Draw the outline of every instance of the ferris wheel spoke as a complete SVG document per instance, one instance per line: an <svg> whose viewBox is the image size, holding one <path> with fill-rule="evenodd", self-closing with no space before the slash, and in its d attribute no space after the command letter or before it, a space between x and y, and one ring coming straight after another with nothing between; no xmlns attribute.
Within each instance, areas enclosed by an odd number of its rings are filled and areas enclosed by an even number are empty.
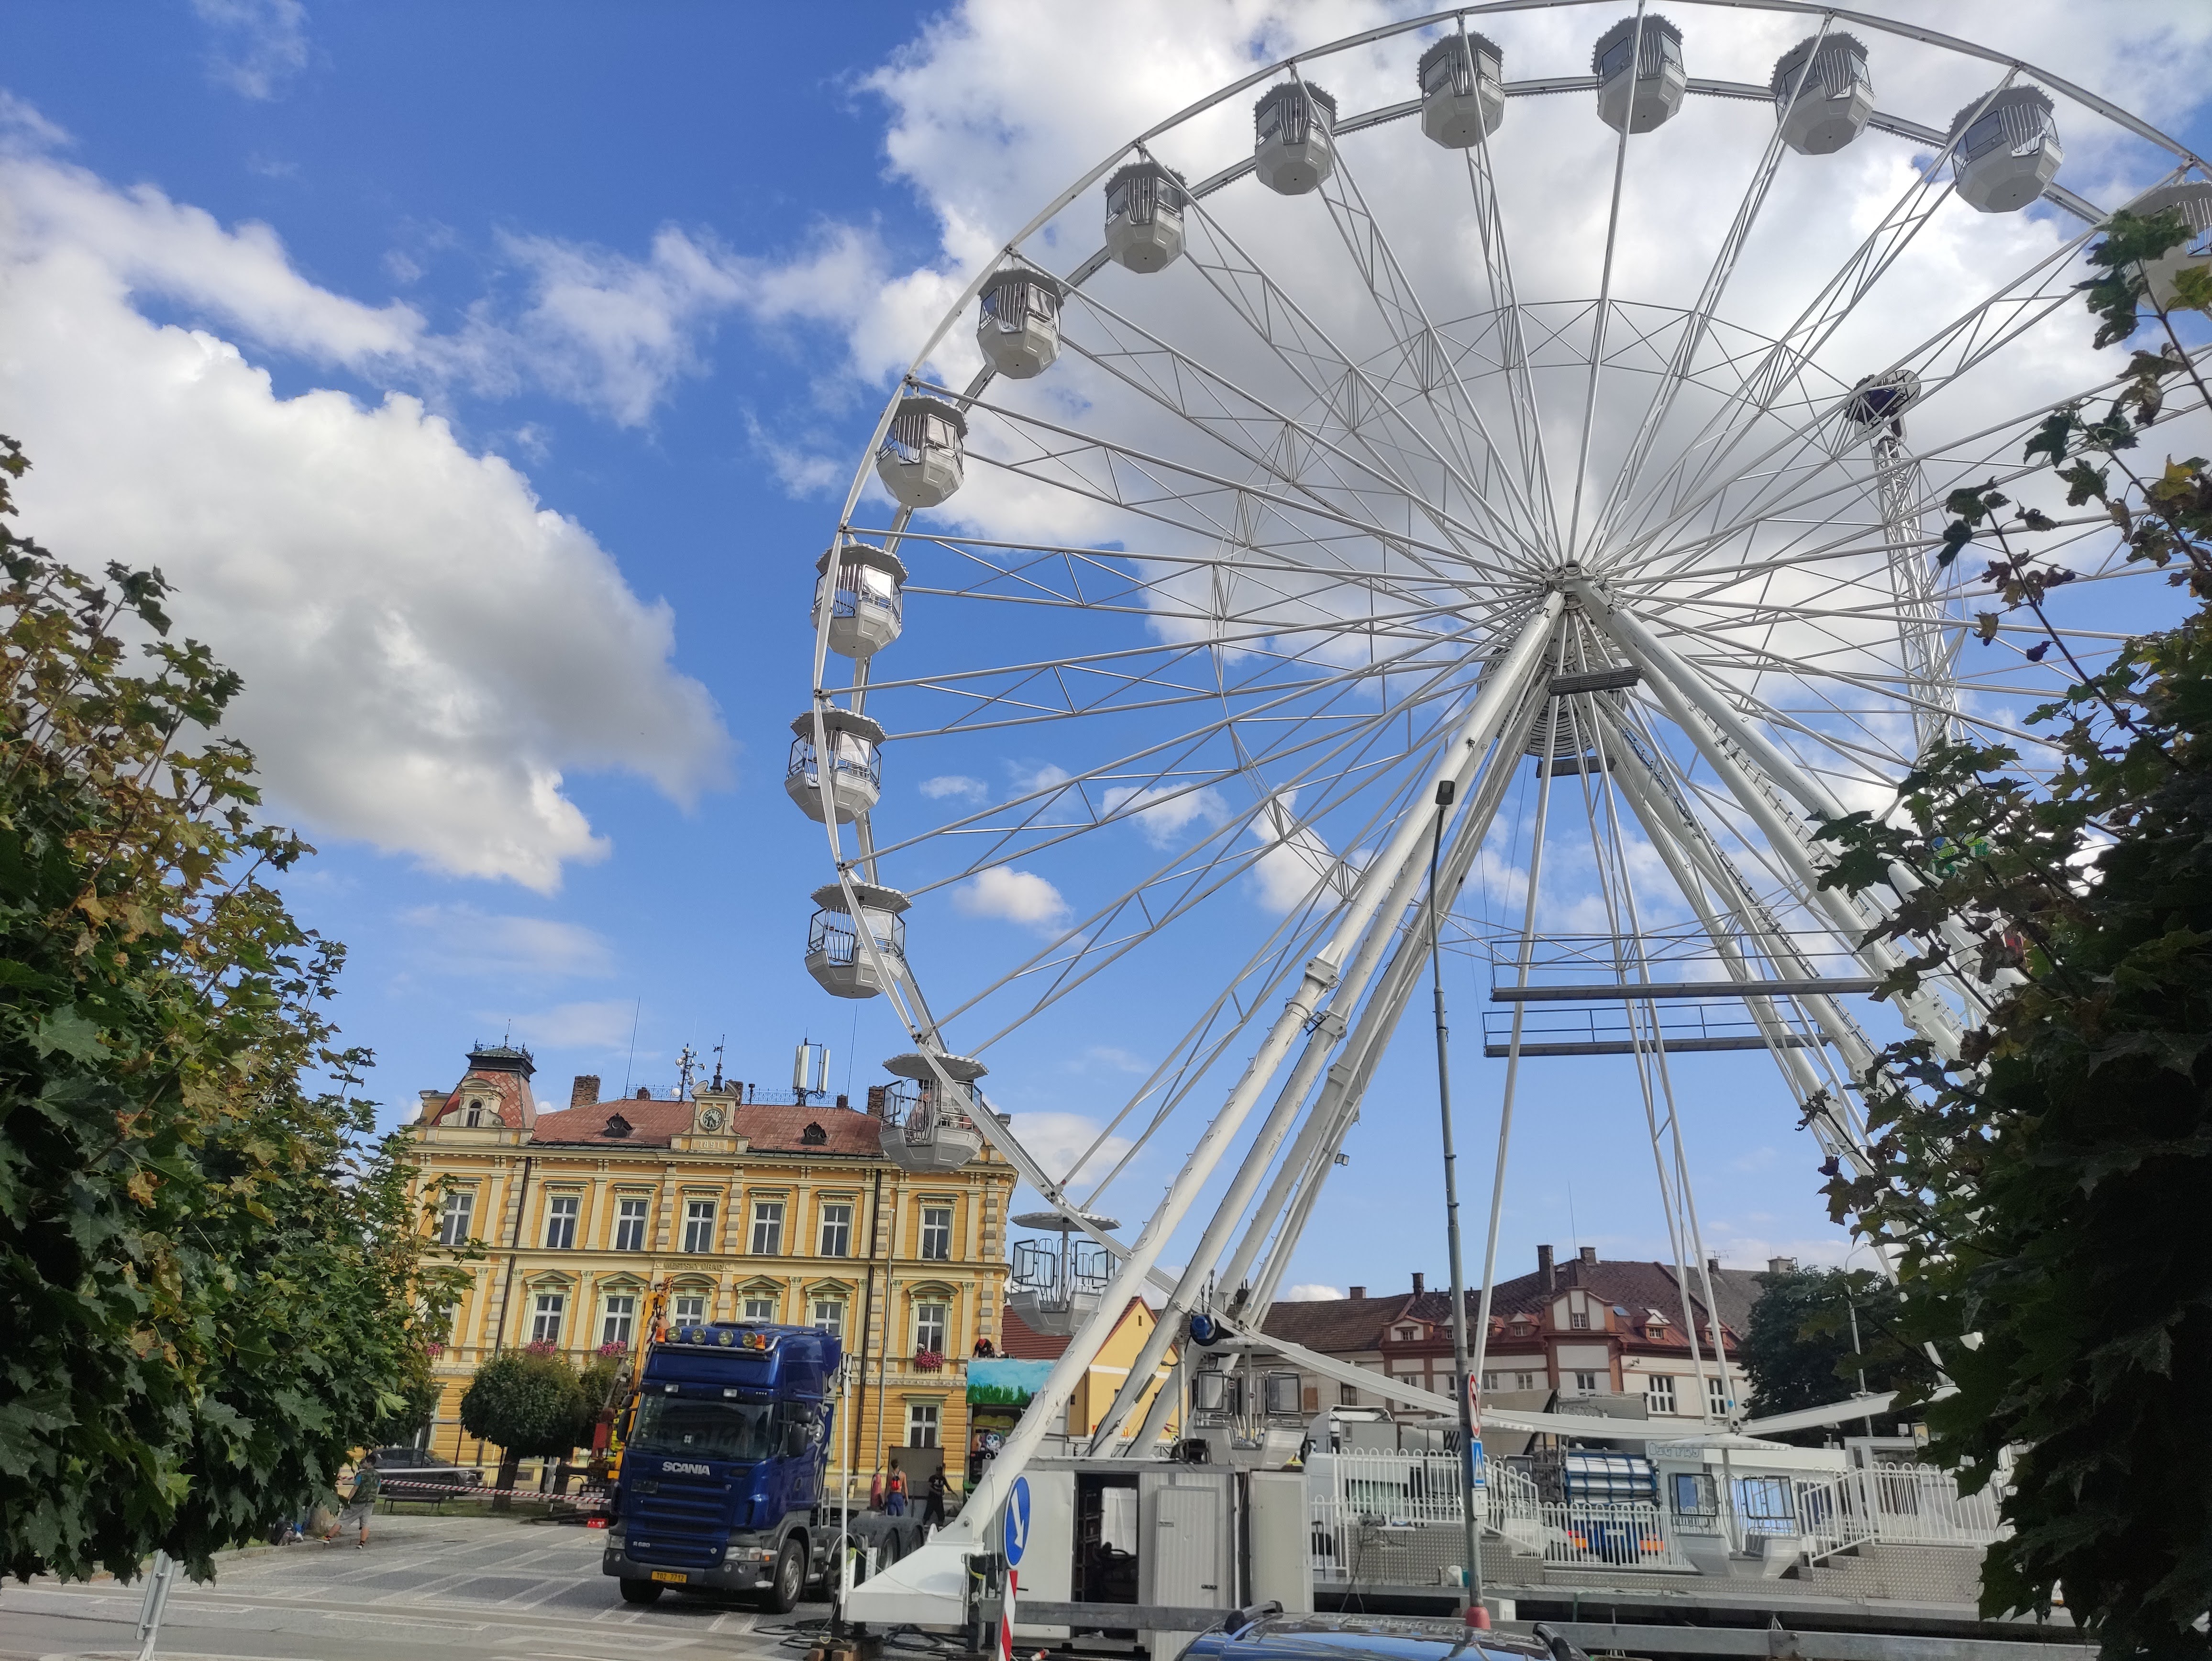
<svg viewBox="0 0 2212 1661"><path fill-rule="evenodd" d="M1368 451L1383 472L1395 478L1412 502L1449 504L1454 487L1479 516L1485 542L1497 551L1516 551L1524 561L1535 556L1518 525L1498 508L1446 450L1389 391L1340 348L1239 245L1215 217L1194 204L1191 223L1206 232L1205 242L1193 242L1187 257L1249 330L1299 381L1318 408L1327 411L1348 441ZM1404 459L1437 472L1437 484L1424 490L1389 464L1377 449L1376 419L1397 437L1392 447Z"/></svg>
<svg viewBox="0 0 2212 1661"><path fill-rule="evenodd" d="M1498 449L1459 370L1457 358L1438 331L1358 186L1348 155L1340 149L1334 169L1317 191L1395 351L1398 367L1396 380L1414 386L1462 473L1500 481L1524 551L1542 546L1546 530L1521 480Z"/></svg>
<svg viewBox="0 0 2212 1661"><path fill-rule="evenodd" d="M1714 412L1674 462L1644 494L1628 520L1632 543L1650 526L1651 512L1663 502L1668 522L1680 519L1682 501L1699 491L1810 365L1815 356L1900 257L1954 190L1945 173L1956 140L1948 138L1789 328L1763 353L1741 400ZM2018 74L2016 67L1980 102L1983 107Z"/></svg>
<svg viewBox="0 0 2212 1661"><path fill-rule="evenodd" d="M1108 332L1118 329L1140 344L1117 339L1101 348L1069 337L1066 346L1154 405L1168 411L1277 482L1280 488L1325 502L1338 498L1360 499L1373 490L1400 498L1407 493L1407 482L1382 467L1370 454L1351 451L1316 423L1299 421L1220 372L1115 312L1095 296L1084 294L1080 302ZM1471 547L1490 546L1490 536L1452 514L1440 501L1417 498L1418 510L1465 560ZM1335 498L1310 479L1314 462L1319 461L1344 471L1334 484ZM1170 374L1153 373L1153 359L1160 359ZM1443 572L1431 566L1426 574L1436 577Z"/></svg>
<svg viewBox="0 0 2212 1661"><path fill-rule="evenodd" d="M1642 421L1606 494L1593 528L1593 546L1606 547L1636 486L1703 347L1745 244L1758 220L1784 151L1788 116L1814 77L1802 73L1793 85L1788 106L1781 111L1698 297L1684 322L1673 356L1647 405ZM1824 15L1807 62L1814 61L1833 22L1833 15Z"/></svg>

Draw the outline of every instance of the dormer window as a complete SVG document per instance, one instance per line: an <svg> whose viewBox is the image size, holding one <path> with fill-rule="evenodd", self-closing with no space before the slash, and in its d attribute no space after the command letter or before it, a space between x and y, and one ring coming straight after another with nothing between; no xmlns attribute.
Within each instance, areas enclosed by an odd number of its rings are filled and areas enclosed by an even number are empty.
<svg viewBox="0 0 2212 1661"><path fill-rule="evenodd" d="M1570 1311L1570 1326L1571 1329L1586 1330L1590 1328L1590 1317L1586 1309Z"/></svg>
<svg viewBox="0 0 2212 1661"><path fill-rule="evenodd" d="M603 1135L613 1139L626 1138L631 1135L633 1128L630 1123L617 1112L610 1116L605 1125Z"/></svg>
<svg viewBox="0 0 2212 1661"><path fill-rule="evenodd" d="M802 1145L820 1146L826 1145L829 1139L825 1129L817 1123L810 1123L804 1129L801 1135Z"/></svg>
<svg viewBox="0 0 2212 1661"><path fill-rule="evenodd" d="M1414 1325L1404 1325L1396 1329L1395 1336L1400 1342L1411 1342L1418 1340L1420 1335L1420 1329Z"/></svg>
<svg viewBox="0 0 2212 1661"><path fill-rule="evenodd" d="M467 1128L477 1128L483 1124L483 1103L477 1099L472 1099L467 1102L464 1123Z"/></svg>

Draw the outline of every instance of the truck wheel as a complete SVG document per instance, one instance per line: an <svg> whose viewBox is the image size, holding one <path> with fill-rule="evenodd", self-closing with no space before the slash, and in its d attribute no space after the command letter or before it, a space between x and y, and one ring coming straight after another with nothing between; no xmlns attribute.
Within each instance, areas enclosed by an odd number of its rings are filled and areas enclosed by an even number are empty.
<svg viewBox="0 0 2212 1661"><path fill-rule="evenodd" d="M762 1595L762 1605L767 1611L777 1614L789 1613L799 1601L806 1570L806 1552L802 1542L796 1536L787 1537L778 1553L770 1588Z"/></svg>
<svg viewBox="0 0 2212 1661"><path fill-rule="evenodd" d="M619 1582L621 1597L624 1603L633 1604L648 1604L658 1602L665 1588L660 1583L640 1579L623 1578Z"/></svg>

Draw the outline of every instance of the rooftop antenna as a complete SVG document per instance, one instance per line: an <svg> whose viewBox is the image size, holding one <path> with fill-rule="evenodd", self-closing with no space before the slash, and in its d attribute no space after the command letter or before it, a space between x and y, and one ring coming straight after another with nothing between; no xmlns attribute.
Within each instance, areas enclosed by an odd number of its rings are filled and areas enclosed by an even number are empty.
<svg viewBox="0 0 2212 1661"><path fill-rule="evenodd" d="M629 1053L626 1058L624 1080L622 1094L626 1098L629 1094L631 1074L635 1055L635 1045L638 1027L639 1016L641 1012L641 995L634 1008L633 1028L629 1041Z"/></svg>
<svg viewBox="0 0 2212 1661"><path fill-rule="evenodd" d="M814 1096L826 1096L830 1062L830 1048L803 1037L794 1054L793 1090L797 1105L805 1106Z"/></svg>

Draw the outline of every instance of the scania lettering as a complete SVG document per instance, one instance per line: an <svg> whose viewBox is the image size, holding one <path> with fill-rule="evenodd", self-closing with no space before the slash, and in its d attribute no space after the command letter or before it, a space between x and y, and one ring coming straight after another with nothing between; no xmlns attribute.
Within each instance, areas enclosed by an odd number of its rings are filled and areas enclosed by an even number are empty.
<svg viewBox="0 0 2212 1661"><path fill-rule="evenodd" d="M838 1506L823 1502L842 1345L823 1330L747 1323L678 1326L651 1345L643 1360L612 1498L603 1570L617 1578L626 1603L650 1603L667 1587L750 1594L776 1613L792 1609L808 1584L827 1578L839 1537Z"/></svg>

